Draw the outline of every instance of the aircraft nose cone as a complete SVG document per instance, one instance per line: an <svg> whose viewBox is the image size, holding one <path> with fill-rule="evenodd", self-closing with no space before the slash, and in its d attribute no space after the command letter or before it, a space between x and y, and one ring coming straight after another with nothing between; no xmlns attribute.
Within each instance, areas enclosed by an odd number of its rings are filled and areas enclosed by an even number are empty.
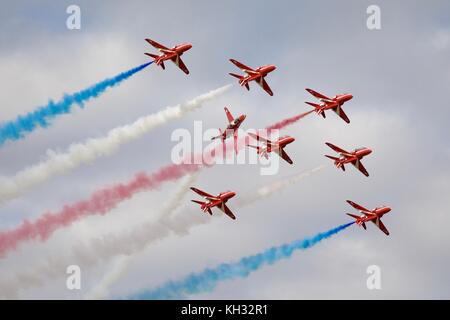
<svg viewBox="0 0 450 320"><path fill-rule="evenodd" d="M226 197L226 199L230 199L234 197L236 194L236 192L230 191L228 191Z"/></svg>
<svg viewBox="0 0 450 320"><path fill-rule="evenodd" d="M246 119L246 115L241 115L241 121L244 121Z"/></svg>
<svg viewBox="0 0 450 320"><path fill-rule="evenodd" d="M390 212L392 209L390 207L386 207L386 213Z"/></svg>
<svg viewBox="0 0 450 320"><path fill-rule="evenodd" d="M295 141L295 138L291 136L286 136L282 138L286 143L287 144L291 143Z"/></svg>
<svg viewBox="0 0 450 320"><path fill-rule="evenodd" d="M347 101L348 100L349 100L353 99L353 95L349 94L348 95Z"/></svg>
<svg viewBox="0 0 450 320"><path fill-rule="evenodd" d="M367 147L367 152L366 150L367 155L372 153L372 150L368 148Z"/></svg>

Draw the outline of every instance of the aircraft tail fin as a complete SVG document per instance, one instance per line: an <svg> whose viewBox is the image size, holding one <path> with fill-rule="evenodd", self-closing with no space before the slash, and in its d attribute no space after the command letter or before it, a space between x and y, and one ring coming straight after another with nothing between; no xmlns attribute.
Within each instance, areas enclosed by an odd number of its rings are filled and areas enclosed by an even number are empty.
<svg viewBox="0 0 450 320"><path fill-rule="evenodd" d="M224 140L223 133L221 129L219 127L219 132L221 133L217 136L211 138L211 140L216 140L214 139L222 138L223 142Z"/></svg>
<svg viewBox="0 0 450 320"><path fill-rule="evenodd" d="M244 81L245 77L237 74L232 73L228 73L232 76L239 79L239 83L241 86L245 86L247 90L251 90L250 89L249 85L247 81Z"/></svg>
<svg viewBox="0 0 450 320"><path fill-rule="evenodd" d="M231 73L229 73L230 75L234 77L239 79L240 80L244 78L243 76L237 74Z"/></svg>
<svg viewBox="0 0 450 320"><path fill-rule="evenodd" d="M268 158L268 154L265 149L261 148L262 147L250 145L248 144L247 146L251 147L257 150L257 154L261 156L264 156L267 160Z"/></svg>
<svg viewBox="0 0 450 320"><path fill-rule="evenodd" d="M206 206L207 204L208 203L196 200L191 200L191 201L201 205L201 210L202 210L206 213L207 210L209 214L212 215L212 213L211 208L210 208Z"/></svg>
<svg viewBox="0 0 450 320"><path fill-rule="evenodd" d="M333 156L327 155L325 155L326 157L335 161L339 160L339 158Z"/></svg>
<svg viewBox="0 0 450 320"><path fill-rule="evenodd" d="M145 55L149 56L155 59L157 59L159 56L155 54L149 53L145 53Z"/></svg>
<svg viewBox="0 0 450 320"><path fill-rule="evenodd" d="M351 217L356 219L357 220L361 219L360 218L359 216L353 214L347 213L347 215Z"/></svg>
<svg viewBox="0 0 450 320"><path fill-rule="evenodd" d="M339 158L332 156L328 155L324 155L328 158L333 160L334 161L334 165L339 168L340 168L344 171L345 171L345 167L344 164L343 164L339 162Z"/></svg>
<svg viewBox="0 0 450 320"><path fill-rule="evenodd" d="M308 102L304 102L307 104L313 107L317 110L318 109L320 109L320 105L316 103Z"/></svg>
<svg viewBox="0 0 450 320"><path fill-rule="evenodd" d="M162 69L165 69L164 61L159 60L160 56L155 54L149 53L145 53L145 55L149 56L153 58L154 58L154 62L158 65L161 66Z"/></svg>
<svg viewBox="0 0 450 320"><path fill-rule="evenodd" d="M313 107L314 107L315 111L319 114L323 116L323 118L327 118L326 117L325 113L319 104L310 102L304 102L307 104Z"/></svg>
<svg viewBox="0 0 450 320"><path fill-rule="evenodd" d="M365 230L366 228L366 223L361 221L361 217L353 214L347 213L347 215L355 219L357 224L362 226Z"/></svg>
<svg viewBox="0 0 450 320"><path fill-rule="evenodd" d="M247 146L252 148L256 149L258 154L261 152L261 147L248 144Z"/></svg>

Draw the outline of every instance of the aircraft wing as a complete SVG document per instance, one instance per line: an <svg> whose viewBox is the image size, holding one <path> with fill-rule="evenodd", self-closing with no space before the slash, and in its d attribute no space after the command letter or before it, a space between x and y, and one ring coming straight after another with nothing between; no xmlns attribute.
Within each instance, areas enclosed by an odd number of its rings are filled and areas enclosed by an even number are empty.
<svg viewBox="0 0 450 320"><path fill-rule="evenodd" d="M326 142L327 147L328 146L335 151L339 153L350 154L350 153L341 148L334 145L328 142Z"/></svg>
<svg viewBox="0 0 450 320"><path fill-rule="evenodd" d="M369 176L369 174L366 169L363 165L359 160L356 160L351 162L355 167L367 177Z"/></svg>
<svg viewBox="0 0 450 320"><path fill-rule="evenodd" d="M350 123L350 121L348 117L340 106L339 106L335 108L333 108L333 110L334 112L347 123Z"/></svg>
<svg viewBox="0 0 450 320"><path fill-rule="evenodd" d="M311 89L307 88L306 89L307 93L308 92L315 97L319 99L329 100L331 101L332 99L326 96Z"/></svg>
<svg viewBox="0 0 450 320"><path fill-rule="evenodd" d="M217 207L232 219L235 220L236 218L235 216L231 211L223 201L222 204Z"/></svg>
<svg viewBox="0 0 450 320"><path fill-rule="evenodd" d="M188 69L179 55L174 55L174 56L170 58L185 74L189 74L189 70Z"/></svg>
<svg viewBox="0 0 450 320"><path fill-rule="evenodd" d="M273 93L270 87L266 81L265 81L264 77L261 77L260 80L255 81L271 96L273 96Z"/></svg>
<svg viewBox="0 0 450 320"><path fill-rule="evenodd" d="M389 235L389 232L386 227L382 222L379 217L378 219L377 217L377 219L371 221L377 226L377 227L387 235Z"/></svg>
<svg viewBox="0 0 450 320"><path fill-rule="evenodd" d="M250 67L249 67L238 61L233 59L230 59L230 63L231 62L236 66L243 71L247 73L251 73L255 74L256 72L255 70Z"/></svg>
<svg viewBox="0 0 450 320"><path fill-rule="evenodd" d="M214 197L214 196L203 191L194 187L191 187L190 189L195 192L201 196L205 198L212 199L217 199L217 197Z"/></svg>
<svg viewBox="0 0 450 320"><path fill-rule="evenodd" d="M260 140L268 144L272 144L272 141L271 141L260 136L258 134L248 133L248 135L257 140Z"/></svg>
<svg viewBox="0 0 450 320"><path fill-rule="evenodd" d="M230 112L227 107L224 107L225 112L229 123L231 123L234 119L234 118Z"/></svg>
<svg viewBox="0 0 450 320"><path fill-rule="evenodd" d="M280 149L280 151L278 153L280 157L290 164L293 164L293 162L286 152L285 153L284 149Z"/></svg>
<svg viewBox="0 0 450 320"><path fill-rule="evenodd" d="M148 43L157 49L162 52L169 52L172 51L168 48L164 46L153 40L149 39L145 39Z"/></svg>
<svg viewBox="0 0 450 320"><path fill-rule="evenodd" d="M360 205L353 202L349 200L346 201L350 204L350 205L356 209L365 212L363 213L368 213L370 215L373 213L369 210L365 208Z"/></svg>

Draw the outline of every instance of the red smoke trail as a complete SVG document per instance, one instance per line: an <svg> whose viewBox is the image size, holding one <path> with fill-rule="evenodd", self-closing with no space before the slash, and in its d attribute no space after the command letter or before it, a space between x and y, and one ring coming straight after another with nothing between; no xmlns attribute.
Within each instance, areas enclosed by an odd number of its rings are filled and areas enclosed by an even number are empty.
<svg viewBox="0 0 450 320"><path fill-rule="evenodd" d="M303 118L313 112L315 110L311 110L311 111L306 112L283 120L270 126L266 127L267 130L273 130L278 129L278 130L283 128L289 125L293 124L299 120Z"/></svg>
<svg viewBox="0 0 450 320"><path fill-rule="evenodd" d="M193 158L199 160L198 164L171 164L161 168L153 174L148 174L143 172L136 174L132 180L124 184L120 183L94 192L88 200L80 201L74 204L64 206L60 211L53 213L49 212L34 221L25 220L21 225L11 230L0 232L0 258L4 257L10 250L15 250L20 243L33 240L46 241L56 230L70 225L76 221L84 217L97 214L104 214L116 207L121 202L132 197L136 193L157 188L164 182L178 179L189 173L197 171L204 167L208 167L213 165L212 159L223 150L222 142L212 149L208 150L201 154L193 155ZM268 130L281 129L296 122L311 112L311 111L284 120L265 128ZM227 142L225 157L233 151L233 142ZM246 145L242 142L249 137L241 138L240 149Z"/></svg>
<svg viewBox="0 0 450 320"><path fill-rule="evenodd" d="M114 208L121 202L132 197L136 193L141 191L153 189L157 187L163 182L177 179L189 173L199 169L199 165L180 164L182 165L173 165L165 167L152 174L140 173L136 174L132 180L124 184L120 183L112 186L101 189L93 193L90 198L70 205L65 205L60 211L52 213L50 212L45 214L34 221L25 220L21 225L14 229L2 232L0 232L0 257L4 257L6 253L17 248L19 244L26 241L35 240L46 241L57 229L68 226L77 220L89 215L100 214L104 214Z"/></svg>

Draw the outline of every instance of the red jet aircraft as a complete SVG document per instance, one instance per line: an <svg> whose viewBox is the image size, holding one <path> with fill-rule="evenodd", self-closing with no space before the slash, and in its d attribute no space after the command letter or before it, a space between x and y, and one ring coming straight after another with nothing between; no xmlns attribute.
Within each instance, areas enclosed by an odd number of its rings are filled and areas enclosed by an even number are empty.
<svg viewBox="0 0 450 320"><path fill-rule="evenodd" d="M250 147L257 149L258 154L268 159L268 153L275 152L282 158L290 164L293 164L293 162L284 150L285 146L296 140L290 136L286 136L280 137L277 141L273 142L267 139L261 137L257 134L247 133L252 137L258 141L259 140L263 141L266 146L262 148L258 146L247 145Z"/></svg>
<svg viewBox="0 0 450 320"><path fill-rule="evenodd" d="M373 151L370 149L365 147L356 149L352 152L348 152L332 144L327 142L326 145L332 149L340 154L339 158L327 155L325 156L333 160L336 167L341 169L345 172L345 166L343 165L350 163L354 166L368 178L369 174L364 166L362 165L361 160L364 157L370 154Z"/></svg>
<svg viewBox="0 0 450 320"><path fill-rule="evenodd" d="M356 219L356 224L366 229L365 222L371 221L381 230L387 235L389 235L389 232L385 226L380 219L383 215L391 211L391 208L386 206L381 206L376 208L372 210L369 210L349 200L346 201L353 207L358 210L363 214L360 216L348 213L346 214Z"/></svg>
<svg viewBox="0 0 450 320"><path fill-rule="evenodd" d="M231 191L222 192L216 196L213 196L203 191L193 187L191 187L191 191L192 190L207 200L207 202L205 202L194 200L190 201L200 204L203 212L208 212L211 216L212 214L211 208L216 207L218 208L226 214L235 221L236 217L226 205L226 202L230 199L236 195L236 193Z"/></svg>
<svg viewBox="0 0 450 320"><path fill-rule="evenodd" d="M276 65L268 65L262 66L256 69L253 69L233 59L229 59L232 63L246 73L246 76L243 76L232 73L229 73L230 75L239 79L239 85L244 86L250 91L249 82L251 81L255 81L271 96L273 96L273 92L265 80L265 76L276 69Z"/></svg>
<svg viewBox="0 0 450 320"><path fill-rule="evenodd" d="M236 153L238 152L237 148L238 130L240 126L247 116L243 114L236 118L234 118L226 106L224 109L229 123L226 129L223 131L219 128L220 133L221 134L217 136L210 139L213 140L221 137L222 143L224 143L226 139L232 135L233 135L234 139L234 148Z"/></svg>
<svg viewBox="0 0 450 320"><path fill-rule="evenodd" d="M168 48L150 39L145 39L148 43L160 51L163 54L159 55L148 53L144 53L153 58L155 63L160 66L165 69L164 61L169 60L173 61L184 73L189 74L189 70L188 69L182 60L181 57L184 52L192 48L192 45L187 43L183 44L177 45L171 48Z"/></svg>
<svg viewBox="0 0 450 320"><path fill-rule="evenodd" d="M325 119L325 111L330 109L332 110L347 123L350 123L350 120L341 108L344 103L352 99L354 97L350 94L345 94L335 95L332 99L326 96L311 89L306 88L306 92L307 91L321 102L320 104L309 102L304 102L314 107L317 114L322 115Z"/></svg>

